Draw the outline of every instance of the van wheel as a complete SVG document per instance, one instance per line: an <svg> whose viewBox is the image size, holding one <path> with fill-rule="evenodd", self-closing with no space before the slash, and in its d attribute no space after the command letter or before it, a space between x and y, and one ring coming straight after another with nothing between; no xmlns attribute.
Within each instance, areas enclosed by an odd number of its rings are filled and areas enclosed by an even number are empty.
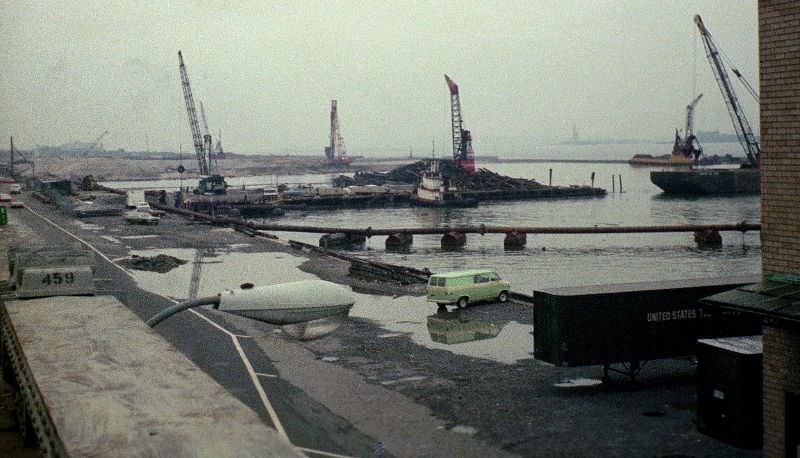
<svg viewBox="0 0 800 458"><path fill-rule="evenodd" d="M498 298L497 298L499 302L504 303L508 301L508 294L506 291L502 291L498 296Z"/></svg>
<svg viewBox="0 0 800 458"><path fill-rule="evenodd" d="M460 309L461 309L465 308L468 304L468 298L466 297L462 297L458 299L457 303L457 307Z"/></svg>

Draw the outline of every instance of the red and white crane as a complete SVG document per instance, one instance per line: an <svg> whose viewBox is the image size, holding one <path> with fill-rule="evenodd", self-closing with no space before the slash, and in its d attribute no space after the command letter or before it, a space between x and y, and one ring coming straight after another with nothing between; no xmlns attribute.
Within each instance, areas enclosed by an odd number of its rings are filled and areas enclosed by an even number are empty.
<svg viewBox="0 0 800 458"><path fill-rule="evenodd" d="M463 129L458 85L446 75L444 75L450 92L451 100L451 120L453 143L453 159L457 166L458 166L468 173L474 173L475 169L474 154L472 147L472 140L470 131Z"/></svg>

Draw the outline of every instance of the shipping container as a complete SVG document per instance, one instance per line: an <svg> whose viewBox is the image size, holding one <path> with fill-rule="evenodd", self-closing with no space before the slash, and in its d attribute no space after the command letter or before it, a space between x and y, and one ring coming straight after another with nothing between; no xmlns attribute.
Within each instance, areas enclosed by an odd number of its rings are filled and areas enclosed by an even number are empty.
<svg viewBox="0 0 800 458"><path fill-rule="evenodd" d="M741 448L760 448L762 441L762 366L763 360L762 337L758 335L715 339L702 339L698 341L697 354L697 425L700 432L717 439Z"/></svg>
<svg viewBox="0 0 800 458"><path fill-rule="evenodd" d="M702 304L697 299L758 281L758 276L736 276L723 278L653 282L552 289L534 291L534 354L536 359L562 366L578 366L621 363L632 363L632 371L641 361L695 355L697 338L761 334L761 319L751 315Z"/></svg>

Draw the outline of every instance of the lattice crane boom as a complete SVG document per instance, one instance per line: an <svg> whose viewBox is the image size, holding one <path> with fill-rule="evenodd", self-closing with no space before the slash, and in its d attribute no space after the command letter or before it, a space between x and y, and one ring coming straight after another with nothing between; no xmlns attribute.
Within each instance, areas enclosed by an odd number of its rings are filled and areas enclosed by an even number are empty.
<svg viewBox="0 0 800 458"><path fill-rule="evenodd" d="M204 109L203 101L200 101L200 108L201 118L204 126L203 145L204 150L207 156L207 163L209 168L209 172L215 172L211 169L216 169L216 157L213 151L213 139L210 133ZM214 167L211 167L213 163Z"/></svg>
<svg viewBox="0 0 800 458"><path fill-rule="evenodd" d="M694 110L699 102L703 95L701 92L686 108L686 115L685 138L688 139L693 135L693 128Z"/></svg>
<svg viewBox="0 0 800 458"><path fill-rule="evenodd" d="M451 104L451 123L453 143L453 158L456 164L468 173L473 173L475 169L474 160L474 153L472 147L472 143L471 132L463 128L463 123L460 104L459 89L457 84L445 74L444 76L450 92Z"/></svg>
<svg viewBox="0 0 800 458"><path fill-rule="evenodd" d="M330 125L330 131L329 146L325 148L325 152L328 162L335 163L335 162L344 163L350 162L350 158L348 157L344 141L341 132L338 116L338 104L337 100L331 100Z"/></svg>
<svg viewBox="0 0 800 458"><path fill-rule="evenodd" d="M718 49L699 15L695 15L694 21L700 32L711 67L721 91L732 120L738 138L744 150L751 165L756 168L760 166L760 149L752 130L736 95L724 66Z"/></svg>
<svg viewBox="0 0 800 458"><path fill-rule="evenodd" d="M200 130L194 101L188 76L181 51L178 51L180 76L181 80L183 93L186 105L187 113L200 174L203 175L210 175L209 165L207 161L203 142L203 138Z"/></svg>

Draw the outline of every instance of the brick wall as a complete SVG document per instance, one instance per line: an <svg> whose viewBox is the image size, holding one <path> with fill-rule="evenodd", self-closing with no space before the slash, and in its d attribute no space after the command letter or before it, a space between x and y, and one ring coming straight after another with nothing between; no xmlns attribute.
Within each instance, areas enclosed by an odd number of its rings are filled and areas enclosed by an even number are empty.
<svg viewBox="0 0 800 458"><path fill-rule="evenodd" d="M792 332L764 324L763 346L764 356L763 362L764 384L764 457L784 457L784 420L785 392L800 393L800 333Z"/></svg>
<svg viewBox="0 0 800 458"><path fill-rule="evenodd" d="M759 0L760 80L760 122L762 161L762 267L765 274L771 272L787 272L800 274L800 0Z"/></svg>
<svg viewBox="0 0 800 458"><path fill-rule="evenodd" d="M761 185L762 193L762 271L765 275L772 272L800 273L800 0L759 0L760 116L762 163ZM764 457L784 457L785 408L785 392L800 393L800 333L764 324Z"/></svg>

